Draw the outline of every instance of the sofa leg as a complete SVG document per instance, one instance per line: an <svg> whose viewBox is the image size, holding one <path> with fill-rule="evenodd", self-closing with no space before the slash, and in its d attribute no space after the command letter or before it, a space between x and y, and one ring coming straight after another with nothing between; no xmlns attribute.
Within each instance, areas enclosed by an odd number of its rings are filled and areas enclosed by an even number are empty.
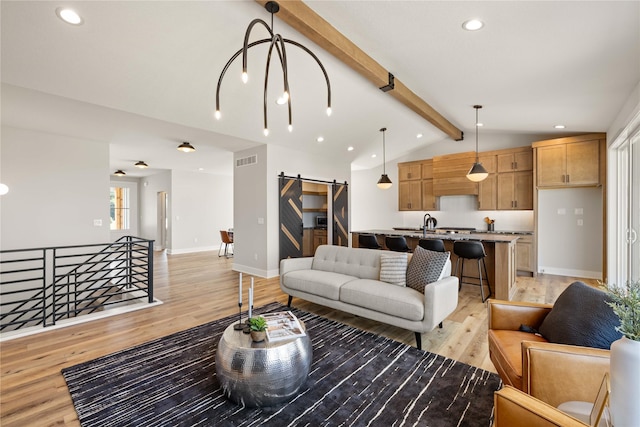
<svg viewBox="0 0 640 427"><path fill-rule="evenodd" d="M421 334L417 332L415 332L416 345L417 349L422 350L421 341Z"/></svg>
<svg viewBox="0 0 640 427"><path fill-rule="evenodd" d="M440 322L439 324L439 328L443 328L443 322Z"/></svg>
<svg viewBox="0 0 640 427"><path fill-rule="evenodd" d="M288 301L287 306L290 308L291 307L292 299L294 297L290 296L288 297Z"/></svg>

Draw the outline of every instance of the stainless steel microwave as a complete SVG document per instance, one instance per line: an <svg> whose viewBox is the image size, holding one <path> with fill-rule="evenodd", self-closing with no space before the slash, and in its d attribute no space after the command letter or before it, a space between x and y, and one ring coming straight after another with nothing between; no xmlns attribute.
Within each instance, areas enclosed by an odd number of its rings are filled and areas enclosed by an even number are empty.
<svg viewBox="0 0 640 427"><path fill-rule="evenodd" d="M317 216L316 219L316 227L322 228L326 228L327 226L327 217L325 216Z"/></svg>

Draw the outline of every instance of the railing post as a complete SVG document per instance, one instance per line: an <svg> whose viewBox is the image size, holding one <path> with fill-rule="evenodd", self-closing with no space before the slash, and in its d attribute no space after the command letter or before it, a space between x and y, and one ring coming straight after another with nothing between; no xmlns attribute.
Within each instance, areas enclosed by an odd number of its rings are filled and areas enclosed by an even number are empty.
<svg viewBox="0 0 640 427"><path fill-rule="evenodd" d="M148 303L154 303L153 280L153 255L154 241L150 239L148 246L148 266L147 270L148 288Z"/></svg>
<svg viewBox="0 0 640 427"><path fill-rule="evenodd" d="M133 274L133 266L132 268L133 262L132 241L132 237L130 236L126 236L127 244L127 284L126 288L131 290L132 285L131 285Z"/></svg>
<svg viewBox="0 0 640 427"><path fill-rule="evenodd" d="M42 252L42 260L43 264L42 267L43 268L42 275L42 284L43 288L42 295L42 317L43 315L42 324L42 328L46 327L46 292L47 270L47 249L45 248Z"/></svg>
<svg viewBox="0 0 640 427"><path fill-rule="evenodd" d="M53 248L52 265L52 271L53 279L51 284L52 290L52 317L53 321L52 325L56 325L56 271L56 267L57 253L56 248ZM46 324L42 326L47 326ZM46 299L46 292L45 297Z"/></svg>

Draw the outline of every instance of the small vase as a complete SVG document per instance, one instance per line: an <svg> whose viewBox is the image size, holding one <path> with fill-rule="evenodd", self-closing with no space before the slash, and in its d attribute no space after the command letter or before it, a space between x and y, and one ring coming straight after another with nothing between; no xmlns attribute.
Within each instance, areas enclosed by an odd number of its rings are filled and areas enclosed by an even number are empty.
<svg viewBox="0 0 640 427"><path fill-rule="evenodd" d="M261 342L265 340L266 338L266 332L264 331L255 331L253 330L250 332L252 340L255 342Z"/></svg>
<svg viewBox="0 0 640 427"><path fill-rule="evenodd" d="M610 384L611 388L610 407L613 425L623 427L640 426L640 385L640 341L635 341L624 337L611 344L610 363Z"/></svg>

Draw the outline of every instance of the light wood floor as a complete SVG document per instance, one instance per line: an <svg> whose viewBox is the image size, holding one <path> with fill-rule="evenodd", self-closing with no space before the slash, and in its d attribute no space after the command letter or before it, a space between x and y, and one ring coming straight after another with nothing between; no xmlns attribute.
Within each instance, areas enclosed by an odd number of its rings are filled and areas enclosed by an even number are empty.
<svg viewBox="0 0 640 427"><path fill-rule="evenodd" d="M0 344L0 423L3 427L26 426L79 425L66 384L61 374L61 369L217 319L237 313L237 273L231 271L232 259L218 258L216 251L193 254L168 256L158 252L155 258L155 294L164 304L151 308L13 340ZM457 310L444 322L444 327L423 335L423 349L495 372L489 359L486 338L486 307L481 301L478 286L463 285ZM295 307L343 322L415 346L413 333L306 302L295 298L293 303ZM557 297L575 278L541 275L536 278L518 277L516 300L553 303ZM254 305L259 306L275 301L285 304L288 297L279 290L278 279L256 279ZM245 286L249 283L245 274Z"/></svg>

